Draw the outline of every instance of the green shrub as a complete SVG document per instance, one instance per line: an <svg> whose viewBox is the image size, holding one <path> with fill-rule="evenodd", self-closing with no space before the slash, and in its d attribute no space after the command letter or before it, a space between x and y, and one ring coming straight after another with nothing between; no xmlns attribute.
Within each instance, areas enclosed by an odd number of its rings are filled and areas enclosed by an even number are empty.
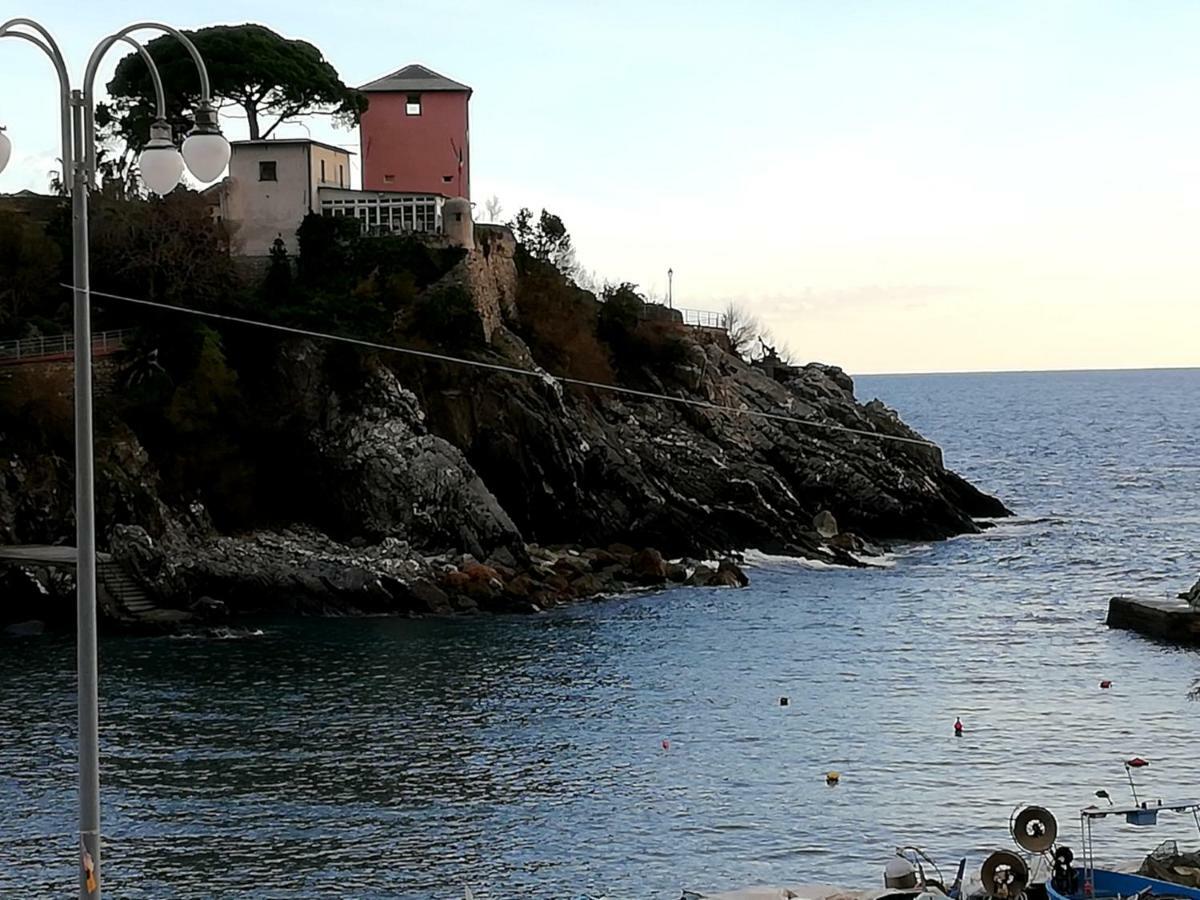
<svg viewBox="0 0 1200 900"><path fill-rule="evenodd" d="M405 321L404 329L407 334L446 347L465 347L478 346L483 343L483 325L469 290L460 284L449 284L436 287L427 292L416 301Z"/></svg>

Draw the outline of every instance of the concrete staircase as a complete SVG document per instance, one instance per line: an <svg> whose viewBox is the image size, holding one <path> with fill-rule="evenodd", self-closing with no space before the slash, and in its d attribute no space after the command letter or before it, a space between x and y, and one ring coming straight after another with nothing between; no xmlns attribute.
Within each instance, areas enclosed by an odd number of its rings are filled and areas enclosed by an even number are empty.
<svg viewBox="0 0 1200 900"><path fill-rule="evenodd" d="M141 618L158 609L136 582L124 569L120 564L114 561L100 559L97 564L97 573L98 579L110 596L122 609L126 614L135 619Z"/></svg>

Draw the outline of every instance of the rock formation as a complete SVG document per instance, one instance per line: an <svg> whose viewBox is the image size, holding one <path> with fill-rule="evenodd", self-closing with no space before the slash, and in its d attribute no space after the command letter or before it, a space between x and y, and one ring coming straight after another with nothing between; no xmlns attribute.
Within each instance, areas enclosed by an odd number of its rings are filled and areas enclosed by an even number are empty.
<svg viewBox="0 0 1200 900"><path fill-rule="evenodd" d="M98 511L105 545L158 605L207 619L271 609L320 614L406 614L533 611L589 596L665 585L742 586L747 578L732 560L703 563L749 547L857 566L885 540L937 539L978 530L977 519L1008 514L1004 506L944 467L941 456L880 402L858 403L850 377L833 366L757 368L665 315L655 327L673 355L632 365L618 359L624 393L560 383L548 375L526 339L531 311L520 304L520 278L510 245L485 241L450 278L475 286L489 343L457 352L475 360L529 371L530 376L394 356L340 354L305 339L254 347L255 367L238 388L255 424L254 460L238 460L281 488L247 526L218 528L208 516L208 484L168 495L159 476L175 450L143 443L125 420L108 421L98 445ZM22 435L0 441L0 540L5 544L72 542L72 489L68 455ZM4 584L29 596L23 614L42 597L65 594L60 575L8 573Z"/></svg>

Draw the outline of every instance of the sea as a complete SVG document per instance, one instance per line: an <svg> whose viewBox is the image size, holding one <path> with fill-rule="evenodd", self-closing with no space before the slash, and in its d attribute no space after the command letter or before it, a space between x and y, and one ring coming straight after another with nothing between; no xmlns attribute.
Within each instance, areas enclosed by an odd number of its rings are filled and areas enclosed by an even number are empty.
<svg viewBox="0 0 1200 900"><path fill-rule="evenodd" d="M825 882L855 887L880 885L884 863L899 846L920 846L950 878L961 857L973 873L992 849L1012 848L1009 818L1023 804L1045 805L1058 817L1060 840L1079 848L1079 811L1105 789L1118 803L1131 798L1124 761L1138 755L1151 763L1134 775L1141 798L1200 796L1200 703L1190 700L1200 655L1104 626L1111 595L1172 596L1200 577L1200 370L1141 371L860 377L859 399L880 398L943 448L947 464L1006 502L1017 515L982 533L932 544L898 545L873 568L851 572L750 553L752 585L744 590L678 589L611 599L535 616L426 621L358 619L264 621L226 638L109 637L101 643L102 765L105 896L115 898L464 898L610 898L679 898L683 888L711 891L758 883ZM74 652L70 638L0 639L0 898L59 898L75 891L76 827ZM1165 816L1156 830L1101 819L1095 839L1099 859L1133 860L1169 838L1200 846L1192 818Z"/></svg>

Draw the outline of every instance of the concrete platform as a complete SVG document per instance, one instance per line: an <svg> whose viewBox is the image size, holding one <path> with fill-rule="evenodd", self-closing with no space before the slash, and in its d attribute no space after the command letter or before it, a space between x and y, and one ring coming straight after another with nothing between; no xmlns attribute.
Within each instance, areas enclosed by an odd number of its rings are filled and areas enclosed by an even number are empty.
<svg viewBox="0 0 1200 900"><path fill-rule="evenodd" d="M1109 627L1133 631L1157 639L1174 643L1200 646L1200 612L1181 599L1142 599L1126 597L1114 597L1110 601L1106 623Z"/></svg>

